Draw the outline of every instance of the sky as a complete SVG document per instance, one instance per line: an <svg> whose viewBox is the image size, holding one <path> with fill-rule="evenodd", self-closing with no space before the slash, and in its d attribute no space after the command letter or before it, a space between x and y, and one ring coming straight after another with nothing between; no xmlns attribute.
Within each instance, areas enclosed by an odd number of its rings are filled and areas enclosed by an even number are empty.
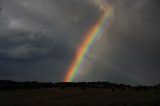
<svg viewBox="0 0 160 106"><path fill-rule="evenodd" d="M68 69L72 62L78 48L82 43L86 36L86 34L102 14L104 8L108 5L113 8L112 21L97 41L93 44L91 49L83 60L85 61L82 67L75 76L74 81L107 81L134 85L136 84L151 85L160 83L160 40L160 20L159 22L160 16L159 12L160 6L160 0L0 0L0 73L0 78L21 81L50 81L52 82L63 81Z"/></svg>

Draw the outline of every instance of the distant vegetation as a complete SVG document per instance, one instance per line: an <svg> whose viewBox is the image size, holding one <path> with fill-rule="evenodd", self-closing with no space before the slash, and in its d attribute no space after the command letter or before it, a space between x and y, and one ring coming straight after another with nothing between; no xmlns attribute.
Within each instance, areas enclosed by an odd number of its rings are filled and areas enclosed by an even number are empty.
<svg viewBox="0 0 160 106"><path fill-rule="evenodd" d="M160 106L160 83L159 85L151 86L133 86L121 84L112 83L108 82L68 82L70 83L62 82L51 83L43 82L35 82L37 81L29 82L19 82L8 80L0 80L0 106Z"/></svg>
<svg viewBox="0 0 160 106"><path fill-rule="evenodd" d="M107 82L58 82L54 83L48 82L38 82L34 81L30 82L29 81L23 82L18 82L10 80L0 80L0 89L1 91L8 90L14 91L15 90L23 89L27 90L32 89L42 89L47 88L60 87L62 89L66 89L72 87L80 87L84 90L88 88L105 88L103 89L108 88L113 90L111 91L117 90L115 89L120 89L122 91L129 89L134 89L138 91L141 90L158 89L156 90L160 89L160 84L153 86L132 86L123 84L119 84Z"/></svg>

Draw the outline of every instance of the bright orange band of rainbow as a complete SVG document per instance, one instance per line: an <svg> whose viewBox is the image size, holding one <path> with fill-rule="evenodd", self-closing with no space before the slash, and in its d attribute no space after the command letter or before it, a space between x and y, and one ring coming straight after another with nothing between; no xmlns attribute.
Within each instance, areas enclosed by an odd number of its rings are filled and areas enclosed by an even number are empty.
<svg viewBox="0 0 160 106"><path fill-rule="evenodd" d="M112 14L112 9L113 8L109 7L98 20L96 23L90 30L86 37L82 43L82 44L78 49L76 52L76 54L74 58L72 63L67 71L67 73L65 77L64 82L71 82L74 78L79 69L80 68L84 58L85 58L85 56L88 52L91 46L92 45L93 45L98 36L101 36L104 32L105 31L107 26L109 25Z"/></svg>

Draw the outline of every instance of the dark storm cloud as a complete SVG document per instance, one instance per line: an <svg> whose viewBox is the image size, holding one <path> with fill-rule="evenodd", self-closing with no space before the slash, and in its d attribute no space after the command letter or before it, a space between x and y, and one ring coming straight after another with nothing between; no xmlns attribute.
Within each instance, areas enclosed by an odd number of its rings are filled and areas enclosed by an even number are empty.
<svg viewBox="0 0 160 106"><path fill-rule="evenodd" d="M78 44L76 39L82 39L84 34L85 33L82 33L86 31L86 27L93 23L95 18L97 18L98 12L95 11L93 12L94 7L87 2L88 1L81 2L78 0L75 1L71 0L66 2L64 1L55 0L53 1L47 0L44 2L43 0L35 1L17 0L11 1L5 0L7 1L3 2L2 8L3 8L1 19L1 26L0 24L1 30L0 36L1 38L1 54L3 58L7 57L7 56L11 58L27 58L25 59L36 57L34 56L48 55L48 52L52 52L54 49L56 50L55 55L56 53L57 55L57 50L60 51L58 54L63 54L63 49L65 52L65 48L68 44L69 45L69 41L73 41L70 45L76 44L77 43ZM44 5L44 8L41 6ZM94 14L96 13L97 15ZM92 21L91 19L92 16Z"/></svg>
<svg viewBox="0 0 160 106"><path fill-rule="evenodd" d="M112 2L112 4L114 8L114 18L112 23L109 29L110 29L107 33L103 38L105 42L103 46L99 44L100 47L104 47L106 49L103 52L98 60L100 62L95 62L97 68L99 67L103 67L105 68L97 69L100 72L95 72L93 76L97 76L102 77L102 80L109 79L107 80L112 80L116 82L120 82L136 84L156 84L160 82L160 77L159 79L160 71L160 47L159 49L160 41L160 31L159 33L160 24L159 20L160 18L159 9L160 4L158 0L138 0L134 1L124 0L118 0L114 2ZM94 66L91 70L96 69ZM97 61L97 59L94 60ZM98 77L96 78L99 79Z"/></svg>
<svg viewBox="0 0 160 106"><path fill-rule="evenodd" d="M69 65L76 49L81 42L84 37L84 33L89 29L86 29L92 25L99 15L99 10L93 5L89 1L73 0L66 1L52 0L34 0L36 1L28 0L14 0L12 1L8 0L4 0L0 6L2 9L0 17L0 77L9 79L22 80L29 80L52 81L62 81L67 68Z"/></svg>
<svg viewBox="0 0 160 106"><path fill-rule="evenodd" d="M62 56L64 56L63 51L65 51L66 53L67 45L62 49L61 45L65 45L62 40L62 42L55 41L49 37L48 37L46 33L40 31L38 32L22 31L15 31L17 30L11 31L11 30L9 31L1 32L0 40L1 48L0 53L2 58L6 58L21 59L26 59L41 58L44 56L46 56L50 55L55 56L62 54ZM61 48L62 50L59 49Z"/></svg>
<svg viewBox="0 0 160 106"><path fill-rule="evenodd" d="M1 0L0 3L1 10L0 17L0 77L9 79L22 80L56 81L62 81L65 73L73 58L76 49L81 43L89 29L101 14L100 5L93 1L95 0ZM100 42L94 45L95 51L89 54L85 61L87 61L86 65L89 71L83 73L84 76L78 76L76 77L82 81L88 81L105 80L122 83L133 84L154 84L159 83L160 79L158 75L160 75L160 55L159 57L160 51L160 34L159 29L160 25L159 18L160 20L159 7L160 3L159 0L106 0L113 8L113 20L107 33L106 31Z"/></svg>

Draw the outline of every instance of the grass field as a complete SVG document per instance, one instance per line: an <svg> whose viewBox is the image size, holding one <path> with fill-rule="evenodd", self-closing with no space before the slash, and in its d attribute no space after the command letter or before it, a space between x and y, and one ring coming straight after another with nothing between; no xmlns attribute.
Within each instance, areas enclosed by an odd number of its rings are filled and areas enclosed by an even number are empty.
<svg viewBox="0 0 160 106"><path fill-rule="evenodd" d="M112 89L92 88L87 88L86 90L82 90L82 89L78 87L63 89L62 89L58 87L56 88L42 89L24 90L10 91L0 91L0 106L160 106L160 90L150 90L142 91L144 90L139 91L133 90L133 89L121 91L122 90L117 89L114 91L110 90Z"/></svg>

